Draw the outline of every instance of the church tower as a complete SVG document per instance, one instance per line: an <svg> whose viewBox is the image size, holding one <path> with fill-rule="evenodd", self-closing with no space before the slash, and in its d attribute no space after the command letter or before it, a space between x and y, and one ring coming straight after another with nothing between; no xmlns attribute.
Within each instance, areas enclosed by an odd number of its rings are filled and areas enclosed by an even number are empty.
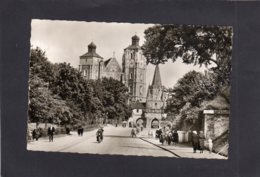
<svg viewBox="0 0 260 177"><path fill-rule="evenodd" d="M159 128L159 123L162 118L164 106L163 93L163 88L159 69L159 65L157 64L155 68L154 76L153 78L152 85L149 85L148 89L146 105L146 111L145 116L147 119L147 125L150 126L152 127L150 128Z"/></svg>
<svg viewBox="0 0 260 177"><path fill-rule="evenodd" d="M139 42L140 38L136 35L135 34L132 38L132 44L125 48L123 53L122 62L123 76L122 80L124 83L129 89L130 96L130 100L128 101L134 102L138 101L139 102L145 102L146 100L146 60L142 53L141 46L140 48Z"/></svg>
<svg viewBox="0 0 260 177"><path fill-rule="evenodd" d="M103 58L99 55L96 52L96 46L92 41L88 46L88 52L81 56L80 55L80 60L79 69L83 74L84 78L88 79L92 79L96 80L102 78L103 68L104 63L103 62Z"/></svg>

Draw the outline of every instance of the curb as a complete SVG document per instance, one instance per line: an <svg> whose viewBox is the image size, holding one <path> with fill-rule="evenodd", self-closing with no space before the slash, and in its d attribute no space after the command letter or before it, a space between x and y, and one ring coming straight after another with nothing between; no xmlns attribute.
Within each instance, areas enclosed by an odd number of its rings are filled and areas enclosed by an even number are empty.
<svg viewBox="0 0 260 177"><path fill-rule="evenodd" d="M160 146L149 141L145 139L140 137L140 139L155 146L164 150L172 154L178 158L181 158L181 156L171 151L166 148Z"/></svg>

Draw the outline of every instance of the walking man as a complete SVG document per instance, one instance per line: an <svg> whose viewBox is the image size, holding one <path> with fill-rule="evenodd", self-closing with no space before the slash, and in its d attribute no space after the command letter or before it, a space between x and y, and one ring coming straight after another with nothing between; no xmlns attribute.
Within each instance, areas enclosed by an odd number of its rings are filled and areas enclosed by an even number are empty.
<svg viewBox="0 0 260 177"><path fill-rule="evenodd" d="M48 128L48 134L50 143L51 142L53 142L53 138L55 130L56 129L52 126Z"/></svg>
<svg viewBox="0 0 260 177"><path fill-rule="evenodd" d="M196 153L196 150L199 150L199 137L197 133L197 131L193 131L192 136L192 142L193 148L193 152Z"/></svg>

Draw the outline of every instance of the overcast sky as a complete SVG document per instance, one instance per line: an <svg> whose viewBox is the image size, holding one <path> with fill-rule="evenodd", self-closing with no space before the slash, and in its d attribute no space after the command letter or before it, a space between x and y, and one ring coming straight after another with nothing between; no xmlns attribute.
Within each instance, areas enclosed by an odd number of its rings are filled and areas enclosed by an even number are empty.
<svg viewBox="0 0 260 177"><path fill-rule="evenodd" d="M97 53L102 56L105 60L113 56L113 52L115 52L115 56L121 66L122 61L123 49L131 44L131 37L136 34L140 37L140 45L142 45L144 41L144 30L153 24L141 24L119 23L82 22L76 21L39 20L32 20L31 27L31 45L39 47L46 52L46 56L52 63L63 62L71 63L72 67L78 68L79 62L79 57L87 52L89 43L94 42L97 47ZM161 78L164 86L172 88L177 81L179 79L186 73L191 70L194 70L203 72L205 69L198 66L183 64L180 60L174 63L170 62L160 66ZM155 66L149 64L147 68L147 85L151 83Z"/></svg>

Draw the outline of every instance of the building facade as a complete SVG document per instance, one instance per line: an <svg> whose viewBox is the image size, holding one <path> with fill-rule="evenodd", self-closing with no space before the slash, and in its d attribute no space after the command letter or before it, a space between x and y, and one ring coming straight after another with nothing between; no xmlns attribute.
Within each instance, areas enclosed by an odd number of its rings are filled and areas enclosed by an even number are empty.
<svg viewBox="0 0 260 177"><path fill-rule="evenodd" d="M146 100L146 60L142 53L142 52L141 48L139 44L139 40L140 40L138 36L134 35L132 38L132 44L125 48L124 51L122 59L123 80L124 84L129 88L130 99L130 102L136 102L134 101L145 102Z"/></svg>
<svg viewBox="0 0 260 177"><path fill-rule="evenodd" d="M122 69L114 56L104 61L103 57L96 53L96 46L92 41L88 46L88 52L80 57L80 62L79 69L83 75L87 79L101 79L104 77L111 77L124 83L126 87L128 87L130 96L129 101L129 105L132 109L132 116L128 119L129 126L141 126L149 128L159 128L161 119L162 121L165 106L165 102L167 98L166 94L163 87L160 74L159 65L156 65L152 82L152 84L148 86L148 90L146 92L146 72L147 68L146 59L143 54L141 48L139 44L140 39L136 34L131 38L132 42L129 46L124 49L122 59Z"/></svg>
<svg viewBox="0 0 260 177"><path fill-rule="evenodd" d="M147 94L146 105L145 115L147 124L149 126L152 128L159 128L159 123L161 120L164 113L164 103L163 96L164 96L160 73L159 69L159 65L156 65L154 75L153 80L151 85L149 85Z"/></svg>
<svg viewBox="0 0 260 177"><path fill-rule="evenodd" d="M83 77L87 79L91 79L95 80L100 79L104 77L110 77L120 81L122 76L122 70L119 64L114 56L105 61L104 60L100 55L96 53L96 46L92 41L88 46L88 52L81 56L80 55L80 60L79 69L83 75Z"/></svg>

